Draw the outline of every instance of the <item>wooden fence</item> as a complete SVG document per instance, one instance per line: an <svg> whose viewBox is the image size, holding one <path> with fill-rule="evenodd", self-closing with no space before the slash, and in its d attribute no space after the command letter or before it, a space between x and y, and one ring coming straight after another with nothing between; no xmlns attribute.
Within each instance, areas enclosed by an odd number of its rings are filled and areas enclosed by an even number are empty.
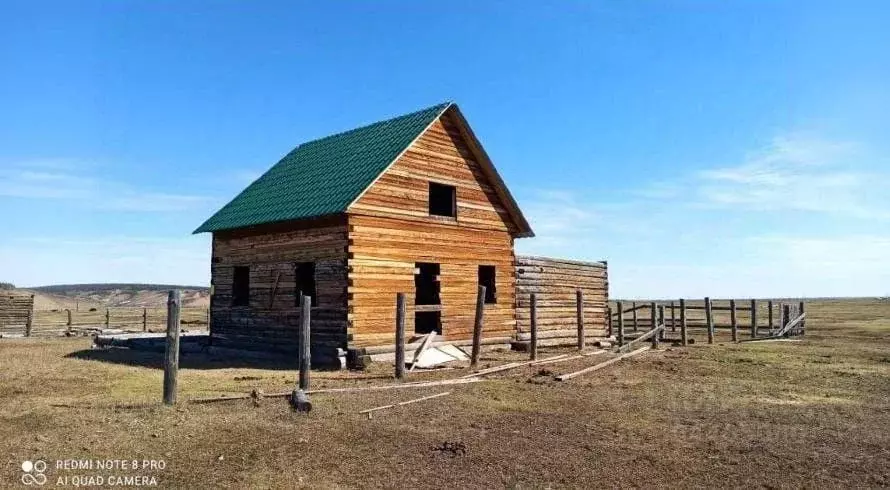
<svg viewBox="0 0 890 490"><path fill-rule="evenodd" d="M109 308L94 308L89 311L79 311L67 309L57 310L33 310L32 335L49 335L72 330L91 328L101 328L139 331L162 330L166 327L167 315L167 307L144 308L132 307L113 307ZM204 307L181 307L181 323L187 328L208 328L209 309Z"/></svg>
<svg viewBox="0 0 890 490"><path fill-rule="evenodd" d="M611 305L609 332L614 335L620 322L624 325L624 333L632 335L636 332L646 332L652 328L652 319L659 315L658 310L663 307L664 314L665 336L675 336L682 333L684 324L689 341L694 342L696 337L706 337L709 344L718 339L735 341L774 337L778 335L803 335L805 330L805 303L801 301L737 299L715 300L705 298L701 300L649 301L618 301Z"/></svg>
<svg viewBox="0 0 890 490"><path fill-rule="evenodd" d="M5 292L0 295L0 335L29 335L32 327L34 295L16 294Z"/></svg>

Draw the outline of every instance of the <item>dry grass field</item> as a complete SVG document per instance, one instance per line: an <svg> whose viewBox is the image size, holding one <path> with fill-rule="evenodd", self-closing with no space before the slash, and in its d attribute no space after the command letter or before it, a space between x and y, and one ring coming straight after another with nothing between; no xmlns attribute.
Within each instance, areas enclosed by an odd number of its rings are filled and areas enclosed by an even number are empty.
<svg viewBox="0 0 890 490"><path fill-rule="evenodd" d="M465 385L371 393L314 395L311 414L294 414L282 399L267 399L257 408L248 400L198 405L182 403L186 399L261 388L267 393L291 389L296 371L230 365L218 360L183 357L178 407L161 407L160 355L89 350L89 338L0 340L0 487L20 484L22 460L49 460L49 479L78 474L154 475L161 487L198 488L218 486L251 487L511 487L890 487L890 302L873 300L829 300L809 302L807 334L803 341L705 345L702 341L686 348L667 347L566 382L555 382L547 372L565 373L596 363L596 357L534 368L525 367L491 376L488 381ZM152 459L166 461L164 470L84 471L55 469L56 459ZM312 388L390 383L391 367L377 366L365 373L314 373ZM380 412L371 419L355 413L362 409L450 390L450 396ZM466 372L462 369L412 374L413 379L453 378ZM493 365L522 356L511 352L487 352L484 363ZM443 443L460 443L466 452L442 450ZM569 351L551 348L544 354Z"/></svg>

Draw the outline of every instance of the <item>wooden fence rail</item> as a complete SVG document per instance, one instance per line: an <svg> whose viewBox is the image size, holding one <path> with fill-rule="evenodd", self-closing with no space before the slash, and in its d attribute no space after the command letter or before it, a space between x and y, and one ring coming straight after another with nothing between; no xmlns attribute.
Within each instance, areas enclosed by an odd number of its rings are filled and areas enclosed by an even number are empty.
<svg viewBox="0 0 890 490"><path fill-rule="evenodd" d="M32 330L35 335L57 332L62 332L74 328L111 328L127 330L139 330L146 331L152 329L160 332L166 328L167 318L167 307L150 308L128 307L112 307L110 308L94 308L90 311L77 311L68 309L46 310L34 310L33 315ZM209 310L205 307L180 307L181 322L184 328L207 328L209 323Z"/></svg>

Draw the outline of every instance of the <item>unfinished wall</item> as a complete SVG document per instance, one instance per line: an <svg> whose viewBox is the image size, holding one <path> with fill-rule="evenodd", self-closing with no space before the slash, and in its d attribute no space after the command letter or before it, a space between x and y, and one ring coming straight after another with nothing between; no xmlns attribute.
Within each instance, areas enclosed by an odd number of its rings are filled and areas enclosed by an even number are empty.
<svg viewBox="0 0 890 490"><path fill-rule="evenodd" d="M586 332L587 336L604 336L607 323L606 314L606 307L608 300L608 283L607 266L605 262L584 262L533 256L516 256L517 327L519 332L529 332L529 297L530 293L536 293L537 301L537 322L539 330L576 329L576 289L581 288L584 296L584 312Z"/></svg>
<svg viewBox="0 0 890 490"><path fill-rule="evenodd" d="M30 320L33 313L33 295L12 292L10 291L0 291L0 334L25 334Z"/></svg>
<svg viewBox="0 0 890 490"><path fill-rule="evenodd" d="M211 341L213 346L290 353L296 353L300 313L295 285L295 263L315 261L315 276L318 305L312 307L311 340L313 351L346 347L346 256L347 234L344 216L332 218L227 232L213 233L211 273L214 292L211 302ZM233 306L233 274L235 266L249 266L249 305Z"/></svg>
<svg viewBox="0 0 890 490"><path fill-rule="evenodd" d="M408 302L406 326L409 336L414 332L415 263L440 263L441 313L442 333L447 340L471 338L476 298L478 266L495 265L497 303L485 305L485 337L509 337L515 330L515 291L512 232L516 229L466 142L451 114L446 111L349 209L349 324L350 348L393 343L396 292L406 292ZM456 218L430 216L428 206L429 182L454 186L456 190Z"/></svg>

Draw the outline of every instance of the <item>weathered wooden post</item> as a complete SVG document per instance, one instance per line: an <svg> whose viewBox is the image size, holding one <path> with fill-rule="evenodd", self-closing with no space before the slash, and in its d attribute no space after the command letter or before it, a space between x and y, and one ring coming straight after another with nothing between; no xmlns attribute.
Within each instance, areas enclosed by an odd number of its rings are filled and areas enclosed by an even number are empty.
<svg viewBox="0 0 890 490"><path fill-rule="evenodd" d="M774 332L774 305L772 300L769 300L767 304L768 304L768 326L771 336Z"/></svg>
<svg viewBox="0 0 890 490"><path fill-rule="evenodd" d="M651 330L655 330L657 327L657 308L655 302L651 302L650 307L650 312ZM653 350L658 348L659 335L653 334L651 339L651 346Z"/></svg>
<svg viewBox="0 0 890 490"><path fill-rule="evenodd" d="M142 326L143 332L147 332L147 308L143 308L142 321Z"/></svg>
<svg viewBox="0 0 890 490"><path fill-rule="evenodd" d="M72 324L72 313L70 309L66 309L67 318L66 325L68 328L69 329L71 328Z"/></svg>
<svg viewBox="0 0 890 490"><path fill-rule="evenodd" d="M687 321L687 317L686 310L685 299L679 299L680 316L681 338L681 346L688 346Z"/></svg>
<svg viewBox="0 0 890 490"><path fill-rule="evenodd" d="M310 386L311 352L310 346L311 344L310 332L311 318L311 297L305 294L302 299L301 316L300 342L299 349L300 353L299 360L299 390L304 392L309 390Z"/></svg>
<svg viewBox="0 0 890 490"><path fill-rule="evenodd" d="M611 306L607 304L606 309L607 332L607 336L610 337L613 335L613 330L612 311Z"/></svg>
<svg viewBox="0 0 890 490"><path fill-rule="evenodd" d="M734 299L730 299L730 317L731 331L732 341L734 342L738 341L738 329L736 307L736 303Z"/></svg>
<svg viewBox="0 0 890 490"><path fill-rule="evenodd" d="M310 385L311 353L310 345L311 345L310 331L311 319L311 297L300 294L300 301L301 310L300 315L300 327L298 337L298 364L299 368L298 385L291 394L290 401L292 408L299 412L307 412L311 411L312 407L311 401L306 393L309 389Z"/></svg>
<svg viewBox="0 0 890 490"><path fill-rule="evenodd" d="M791 315L791 304L783 304L782 315L782 321L781 328L784 329L787 324L792 320ZM786 331L786 336L790 336Z"/></svg>
<svg viewBox="0 0 890 490"><path fill-rule="evenodd" d="M779 302L777 307L778 317L778 322L777 331L782 330L784 326L786 321L784 317L784 302Z"/></svg>
<svg viewBox="0 0 890 490"><path fill-rule="evenodd" d="M108 328L109 328L110 324L110 309L108 308L106 308L105 319L105 327Z"/></svg>
<svg viewBox="0 0 890 490"><path fill-rule="evenodd" d="M178 290L172 290L168 293L167 310L167 324L165 357L163 387L163 402L167 405L172 405L176 403L177 389L177 380L179 361L180 320L181 292Z"/></svg>
<svg viewBox="0 0 890 490"><path fill-rule="evenodd" d="M32 333L34 313L34 295L31 295L31 300L26 321L26 325L25 332L26 337L30 337Z"/></svg>
<svg viewBox="0 0 890 490"><path fill-rule="evenodd" d="M666 321L665 313L665 309L664 305L658 305L658 319L659 325L663 326L662 332L659 336L661 341L663 341L665 337L666 330L665 319Z"/></svg>
<svg viewBox="0 0 890 490"><path fill-rule="evenodd" d="M622 303L623 302L619 301L617 303L618 327L617 332L617 341L619 346L622 346L624 343L624 313Z"/></svg>
<svg viewBox="0 0 890 490"><path fill-rule="evenodd" d="M531 292L530 297L530 360L537 360L538 337L537 320L537 307L536 294Z"/></svg>
<svg viewBox="0 0 890 490"><path fill-rule="evenodd" d="M405 328L406 306L406 300L405 293L397 293L395 340L395 377L400 380L405 378Z"/></svg>
<svg viewBox="0 0 890 490"><path fill-rule="evenodd" d="M473 336L473 343L471 357L471 368L475 368L478 364L481 348L481 338L483 325L484 303L486 288L487 287L479 285L477 293L477 297Z"/></svg>
<svg viewBox="0 0 890 490"><path fill-rule="evenodd" d="M676 321L675 302L671 301L670 307L671 311L671 331L674 332L676 331Z"/></svg>
<svg viewBox="0 0 890 490"><path fill-rule="evenodd" d="M576 291L576 307L577 329L577 346L579 350L583 350L585 347L585 334L583 296L583 291L579 287Z"/></svg>
<svg viewBox="0 0 890 490"><path fill-rule="evenodd" d="M805 335L805 323L806 321L804 317L799 324L798 329L800 333L800 335ZM805 305L804 301L800 301L799 306L799 310L798 314L800 315L804 315L805 313Z"/></svg>
<svg viewBox="0 0 890 490"><path fill-rule="evenodd" d="M758 327L757 310L757 306L756 299L752 299L750 303L751 311L751 338L756 338L758 335Z"/></svg>
<svg viewBox="0 0 890 490"><path fill-rule="evenodd" d="M711 301L709 297L704 297L706 322L707 332L707 338L708 344L713 344L714 340L714 321L713 316L712 305Z"/></svg>
<svg viewBox="0 0 890 490"><path fill-rule="evenodd" d="M638 331L638 319L637 308L636 310L637 305L635 301L633 302L632 303L632 319L633 331L636 332Z"/></svg>

